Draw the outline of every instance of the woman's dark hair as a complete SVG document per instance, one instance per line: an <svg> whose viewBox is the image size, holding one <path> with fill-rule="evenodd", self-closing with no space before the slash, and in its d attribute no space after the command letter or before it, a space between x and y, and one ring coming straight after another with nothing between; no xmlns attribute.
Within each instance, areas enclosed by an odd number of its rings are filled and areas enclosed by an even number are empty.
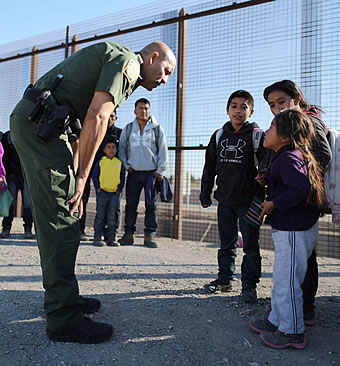
<svg viewBox="0 0 340 366"><path fill-rule="evenodd" d="M306 114L296 110L290 109L279 112L275 117L275 123L278 136L287 137L294 150L299 150L301 153L305 163L309 180L311 185L311 190L307 202L311 202L317 205L317 206L323 214L328 205L327 202L325 192L323 175L320 167L312 153L310 144L312 139L315 135L315 130L314 125Z"/></svg>
<svg viewBox="0 0 340 366"><path fill-rule="evenodd" d="M294 99L297 96L301 97L300 98L299 107L304 111L308 110L311 107L307 101L302 91L298 85L292 81L290 80L282 80L276 82L269 86L265 88L263 94L264 98L268 103L268 98L269 94L273 92L278 90L284 92ZM316 107L316 109L320 112L321 112L321 108L320 107Z"/></svg>

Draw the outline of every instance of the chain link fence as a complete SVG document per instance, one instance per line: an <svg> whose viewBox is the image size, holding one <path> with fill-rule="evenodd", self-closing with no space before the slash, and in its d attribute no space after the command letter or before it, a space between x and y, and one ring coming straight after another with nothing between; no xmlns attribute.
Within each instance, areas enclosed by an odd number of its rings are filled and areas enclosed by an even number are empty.
<svg viewBox="0 0 340 366"><path fill-rule="evenodd" d="M169 204L159 203L159 235L197 241L219 243L215 203L210 209L201 209L199 202L200 179L204 162L205 148L212 133L226 122L227 118L225 109L228 96L236 89L247 89L255 98L255 112L252 118L265 130L273 117L262 95L264 87L280 79L292 79L300 85L310 103L320 105L325 113L324 118L328 127L340 128L337 109L340 104L340 72L338 66L340 55L340 29L338 18L340 3L336 0L304 0L202 1L182 1L176 0L166 4L156 3L136 9L113 14L68 26L64 29L0 46L0 129L6 132L10 113L28 84L34 81L73 52L94 42L107 41L120 42L137 52L153 40L162 40L172 48L177 56L179 65L166 86L149 94L141 87L126 101L118 111L117 127L123 127L134 118L134 103L138 98L145 97L150 100L152 113L165 129L169 147L169 164L166 174L176 189L175 201ZM340 230L332 224L330 215L326 215L319 222L320 233L318 254L340 259L339 237ZM268 227L263 226L261 230L261 246L268 249L272 246ZM94 196L90 196L88 225L93 226ZM141 202L137 230L143 232L143 202ZM121 207L124 212L124 196Z"/></svg>

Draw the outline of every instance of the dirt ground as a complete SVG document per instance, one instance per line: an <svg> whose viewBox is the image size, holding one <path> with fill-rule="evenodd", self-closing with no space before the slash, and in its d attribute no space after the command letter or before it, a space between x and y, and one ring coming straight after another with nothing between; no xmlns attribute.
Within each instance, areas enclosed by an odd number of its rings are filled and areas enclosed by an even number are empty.
<svg viewBox="0 0 340 366"><path fill-rule="evenodd" d="M220 295L208 295L202 288L204 284L215 278L217 245L159 238L159 249L149 249L142 246L142 237L137 237L137 244L132 247L93 247L90 242L82 242L77 259L76 271L81 294L98 298L102 303L102 310L92 316L94 320L112 323L115 330L114 337L106 343L95 345L83 345L71 343L55 343L48 340L45 334L45 323L43 309L43 292L37 245L35 240L24 240L21 220L16 218L11 238L0 240L1 251L0 264L1 268L0 295L0 366L15 366L124 365L247 365L251 366L274 365L340 365L340 260L319 257L320 280L317 301L317 325L306 329L307 345L306 350L274 350L263 345L257 334L249 329L248 320L251 316L264 314L264 305L269 304L272 282L273 252L262 250L263 276L258 288L258 305L245 305L240 300L240 264L243 250L239 250L237 262L237 277L231 293Z"/></svg>

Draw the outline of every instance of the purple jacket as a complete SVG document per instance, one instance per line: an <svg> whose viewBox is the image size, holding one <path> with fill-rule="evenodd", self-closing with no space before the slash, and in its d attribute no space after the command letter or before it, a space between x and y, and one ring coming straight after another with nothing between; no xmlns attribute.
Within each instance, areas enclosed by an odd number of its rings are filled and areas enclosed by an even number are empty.
<svg viewBox="0 0 340 366"><path fill-rule="evenodd" d="M306 203L311 188L309 180L307 176L306 168L301 153L297 150L292 150L291 146L287 145L280 149L275 155L273 159L267 175L268 187L268 196L267 201L272 200L275 206L274 210L268 217L266 221L271 224L274 229L285 231L302 231L307 230L313 226L318 220L320 213L316 206Z"/></svg>
<svg viewBox="0 0 340 366"><path fill-rule="evenodd" d="M2 143L0 141L0 177L5 177L6 173L2 160L3 159L4 151Z"/></svg>

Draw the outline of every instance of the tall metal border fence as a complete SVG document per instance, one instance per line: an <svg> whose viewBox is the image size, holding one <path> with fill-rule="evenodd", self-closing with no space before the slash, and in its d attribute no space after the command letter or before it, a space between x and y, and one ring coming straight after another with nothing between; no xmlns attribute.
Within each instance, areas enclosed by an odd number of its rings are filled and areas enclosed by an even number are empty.
<svg viewBox="0 0 340 366"><path fill-rule="evenodd" d="M7 131L10 112L21 97L25 87L72 53L95 42L112 41L121 43L136 51L154 40L163 40L174 50L178 62L175 75L170 78L167 85L149 94L140 87L118 110L118 127L123 127L134 118L134 103L138 98L145 97L150 100L152 113L165 129L169 147L169 162L166 174L175 188L174 200L171 204L159 203L159 235L188 240L219 243L215 202L209 209L201 209L199 202L200 179L204 162L205 149L212 133L228 120L225 109L227 97L236 89L247 89L255 98L255 112L251 119L265 129L269 126L272 116L262 94L265 87L280 79L292 79L300 85L309 103L321 106L324 112L324 119L328 127L339 129L338 108L340 104L340 69L337 64L340 57L340 29L338 18L340 3L336 0L291 0L215 1L203 2L198 0L184 1L176 0L165 5L159 3L94 19L66 27L66 29L0 46L0 128ZM319 254L340 259L340 229L331 223L331 215L325 215L319 222L319 240L317 249ZM269 226L264 225L261 229L261 247L272 248ZM143 232L143 215L139 215L137 230ZM94 210L94 202L90 200L89 213ZM90 213L87 224L92 225L93 217Z"/></svg>

